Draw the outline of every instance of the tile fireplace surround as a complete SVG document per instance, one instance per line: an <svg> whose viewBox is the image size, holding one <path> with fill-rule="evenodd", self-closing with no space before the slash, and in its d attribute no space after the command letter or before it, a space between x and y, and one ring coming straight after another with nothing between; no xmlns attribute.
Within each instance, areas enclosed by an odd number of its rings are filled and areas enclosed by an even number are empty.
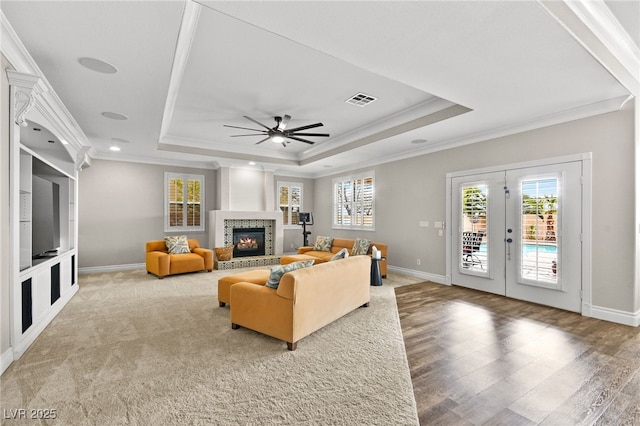
<svg viewBox="0 0 640 426"><path fill-rule="evenodd" d="M232 245L233 238L232 233L234 227L249 228L265 226L265 257L246 257L234 259L228 262L217 262L217 269L229 269L247 266L261 266L275 263L279 263L279 259L283 252L283 234L282 213L278 211L269 212L259 211L239 211L213 210L208 212L208 224L209 228L208 243L209 248L223 247Z"/></svg>

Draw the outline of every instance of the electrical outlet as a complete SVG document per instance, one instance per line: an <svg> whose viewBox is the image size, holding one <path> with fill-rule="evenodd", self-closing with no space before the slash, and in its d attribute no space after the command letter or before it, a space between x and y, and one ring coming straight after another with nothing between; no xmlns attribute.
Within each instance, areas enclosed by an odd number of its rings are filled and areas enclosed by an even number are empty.
<svg viewBox="0 0 640 426"><path fill-rule="evenodd" d="M421 264L421 259L417 259L417 265L420 266Z"/></svg>

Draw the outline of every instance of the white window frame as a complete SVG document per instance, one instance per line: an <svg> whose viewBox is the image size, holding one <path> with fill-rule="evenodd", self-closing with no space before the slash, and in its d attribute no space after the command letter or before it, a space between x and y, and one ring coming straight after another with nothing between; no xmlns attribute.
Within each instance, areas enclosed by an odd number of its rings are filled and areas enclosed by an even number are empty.
<svg viewBox="0 0 640 426"><path fill-rule="evenodd" d="M332 210L332 229L339 229L375 231L375 174L373 170L365 172L333 179L332 184L333 212ZM338 212L345 203L343 199L338 200L338 186L350 185L351 191L351 200L355 200L355 189L357 181L362 181L369 178L372 180L371 197L371 224L366 224L364 218L364 197L359 202L354 204L354 211L359 206L360 215L352 213L350 217L352 223L344 223ZM352 220L357 217L361 217L358 224L358 220Z"/></svg>
<svg viewBox="0 0 640 426"><path fill-rule="evenodd" d="M287 208L288 206L288 220L286 225L283 218L283 229L298 229L302 224L291 224L292 215L291 194L291 188L296 187L300 188L300 201L299 212L303 212L304 192L304 187L303 183L299 182L277 182L276 205L279 211L281 211L280 194L281 188L285 187L289 188L288 195L289 193Z"/></svg>
<svg viewBox="0 0 640 426"><path fill-rule="evenodd" d="M164 177L164 228L165 232L205 232L205 179L204 175L165 172ZM185 203L183 209L184 226L170 226L169 215L170 215L169 198L169 182L173 179L180 179L184 181L192 180L196 180L200 182L200 225L196 226L187 226L187 217L188 197L186 184L183 185Z"/></svg>

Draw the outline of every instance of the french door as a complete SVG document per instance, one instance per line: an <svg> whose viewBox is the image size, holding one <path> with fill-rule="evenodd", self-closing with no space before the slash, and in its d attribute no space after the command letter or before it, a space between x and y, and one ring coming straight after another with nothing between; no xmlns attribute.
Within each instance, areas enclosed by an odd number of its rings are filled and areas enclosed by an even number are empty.
<svg viewBox="0 0 640 426"><path fill-rule="evenodd" d="M452 247L452 283L458 285L577 312L581 312L582 265L582 161L562 163L461 176L451 178Z"/></svg>

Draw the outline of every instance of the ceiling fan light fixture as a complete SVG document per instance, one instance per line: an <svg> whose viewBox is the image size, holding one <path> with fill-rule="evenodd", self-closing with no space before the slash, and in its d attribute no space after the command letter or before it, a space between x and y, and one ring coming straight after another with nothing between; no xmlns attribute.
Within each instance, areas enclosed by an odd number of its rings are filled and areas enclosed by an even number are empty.
<svg viewBox="0 0 640 426"><path fill-rule="evenodd" d="M329 137L329 133L308 133L303 131L323 126L322 122L297 127L284 130L287 126L292 116L284 115L285 117L275 116L276 126L270 127L248 116L244 115L243 117L264 129L247 128L239 126L227 125L222 125L225 127L247 130L258 133L231 135L231 137L258 136L264 138L254 144L258 145L269 140L275 143L282 144L285 148L290 142L297 141L312 145L316 142L306 139L308 137Z"/></svg>

